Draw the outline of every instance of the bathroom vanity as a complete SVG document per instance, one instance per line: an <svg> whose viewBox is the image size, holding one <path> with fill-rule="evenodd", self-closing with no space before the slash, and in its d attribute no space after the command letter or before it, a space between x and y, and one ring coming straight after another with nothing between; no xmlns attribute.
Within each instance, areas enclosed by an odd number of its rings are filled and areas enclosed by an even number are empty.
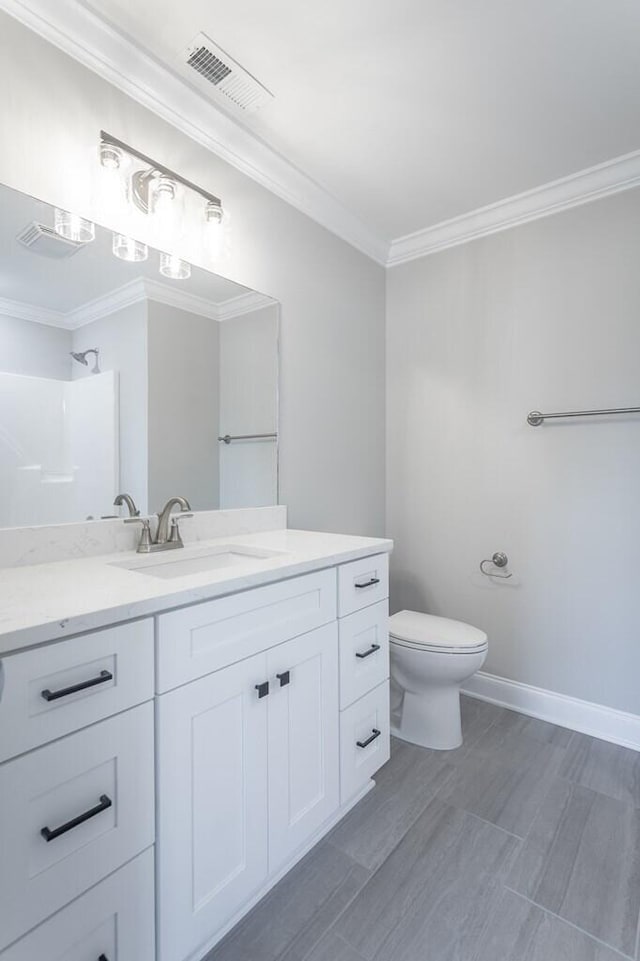
<svg viewBox="0 0 640 961"><path fill-rule="evenodd" d="M131 551L2 569L0 592L0 961L30 961L44 957L73 961L197 961L373 786L372 776L389 756L389 719L387 605L389 540L278 530L190 541L184 551L146 558Z"/></svg>

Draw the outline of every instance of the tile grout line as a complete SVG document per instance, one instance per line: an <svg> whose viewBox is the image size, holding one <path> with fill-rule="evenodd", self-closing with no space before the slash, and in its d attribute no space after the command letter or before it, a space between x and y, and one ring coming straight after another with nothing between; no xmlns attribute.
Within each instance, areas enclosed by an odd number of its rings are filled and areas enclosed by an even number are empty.
<svg viewBox="0 0 640 961"><path fill-rule="evenodd" d="M427 809L435 800L439 800L443 803L439 797L440 792L454 775L455 769L452 767L445 777L443 783L438 790L424 805L409 825L406 830L393 846L380 864L374 868L371 868L350 855L353 861L365 870L370 871L370 876L363 888L367 884L384 865L414 826ZM342 849L329 838L326 841L335 848L343 853Z"/></svg>
<svg viewBox="0 0 640 961"><path fill-rule="evenodd" d="M504 884L504 888L516 896L529 903L540 910L581 933L593 941L623 958L627 961L635 961L634 955L629 955L570 921L509 886L508 884Z"/></svg>
<svg viewBox="0 0 640 961"><path fill-rule="evenodd" d="M337 937L355 951L355 948L351 945L334 930L337 923L373 877L371 872L365 883L354 893L353 897L349 899L342 909L336 916L330 924L325 928L320 936L309 948L302 957L300 961L305 961L311 955L318 945L330 932L334 931L334 936ZM284 958L295 942L295 938L280 955L276 961ZM367 870L354 859L354 865Z"/></svg>
<svg viewBox="0 0 640 961"><path fill-rule="evenodd" d="M520 846L524 843L525 838L510 831L482 817L474 812L468 811L466 809L457 807L455 804L451 804L451 806L465 814L505 834L518 842Z"/></svg>

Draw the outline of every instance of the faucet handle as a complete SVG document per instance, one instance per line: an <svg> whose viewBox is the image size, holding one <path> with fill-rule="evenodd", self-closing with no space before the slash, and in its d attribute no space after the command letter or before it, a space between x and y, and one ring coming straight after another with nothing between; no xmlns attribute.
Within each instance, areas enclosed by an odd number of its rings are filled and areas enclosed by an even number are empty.
<svg viewBox="0 0 640 961"><path fill-rule="evenodd" d="M142 527L140 538L137 548L137 551L141 553L148 553L151 546L150 520L148 518L136 517L132 517L124 519L124 524L140 523Z"/></svg>
<svg viewBox="0 0 640 961"><path fill-rule="evenodd" d="M168 539L169 543L177 543L181 545L183 544L179 526L179 521L185 518L193 517L193 513L182 511L171 516L171 525L170 534Z"/></svg>

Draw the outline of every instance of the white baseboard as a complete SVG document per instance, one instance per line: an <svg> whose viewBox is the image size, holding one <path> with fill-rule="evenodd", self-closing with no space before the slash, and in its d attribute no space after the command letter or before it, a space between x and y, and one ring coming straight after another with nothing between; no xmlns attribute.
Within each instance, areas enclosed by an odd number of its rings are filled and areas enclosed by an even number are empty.
<svg viewBox="0 0 640 961"><path fill-rule="evenodd" d="M640 716L554 692L482 672L479 672L467 682L462 692L473 697L607 741L640 751Z"/></svg>

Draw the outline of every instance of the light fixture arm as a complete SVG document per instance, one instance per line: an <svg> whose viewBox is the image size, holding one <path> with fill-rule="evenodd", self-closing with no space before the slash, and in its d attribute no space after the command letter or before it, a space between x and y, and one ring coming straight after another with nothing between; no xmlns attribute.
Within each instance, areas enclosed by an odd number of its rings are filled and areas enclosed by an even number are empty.
<svg viewBox="0 0 640 961"><path fill-rule="evenodd" d="M222 208L221 199L183 177L174 171L158 162L115 137L104 131L100 131L101 144L108 145L119 149L141 161L155 173L168 177L201 196L207 202Z"/></svg>

